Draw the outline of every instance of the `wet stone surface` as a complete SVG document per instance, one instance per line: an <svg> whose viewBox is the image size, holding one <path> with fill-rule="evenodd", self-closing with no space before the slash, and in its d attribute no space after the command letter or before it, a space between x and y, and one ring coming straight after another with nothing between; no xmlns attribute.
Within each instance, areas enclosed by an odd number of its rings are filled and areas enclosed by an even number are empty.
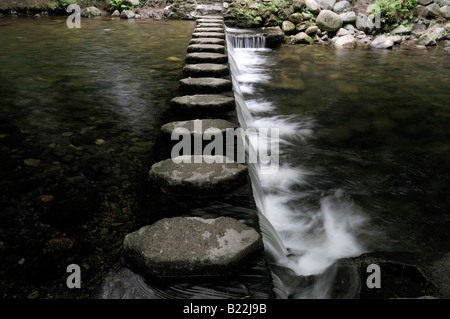
<svg viewBox="0 0 450 319"><path fill-rule="evenodd" d="M144 273L158 277L224 276L239 271L252 254L264 251L261 237L255 230L232 218L226 217L220 217L216 219L206 219L195 217L175 217L163 219L151 225L146 226L126 236L124 242L124 253L129 263Z"/></svg>

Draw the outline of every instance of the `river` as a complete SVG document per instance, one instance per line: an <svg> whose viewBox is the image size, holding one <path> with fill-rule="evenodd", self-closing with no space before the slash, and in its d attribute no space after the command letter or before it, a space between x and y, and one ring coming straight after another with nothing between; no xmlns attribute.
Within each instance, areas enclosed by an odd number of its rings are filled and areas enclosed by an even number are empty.
<svg viewBox="0 0 450 319"><path fill-rule="evenodd" d="M159 194L147 184L148 169L155 157L153 150L160 136L160 127L173 117L169 108L169 100L176 95L188 43L195 25L193 21L161 21L100 18L82 20L81 29L67 29L65 18L51 17L39 19L18 17L0 19L0 159L1 163L0 242L2 297L35 298L221 298L250 297L246 285L260 298L266 298L269 284L261 280L259 264L232 280L180 284L149 282L121 265L121 246L124 235L143 225L164 217L180 214L213 216L218 209L245 222L253 212L250 203L219 200L201 204L177 201ZM251 116L245 119L256 127L279 128L281 135L279 172L259 176L265 215L278 234L288 254L287 258L273 262L294 278L319 274L337 259L371 251L449 251L449 243L449 99L450 69L447 55L436 49L421 51L408 50L376 51L362 49L339 51L324 46L283 46L276 49L236 49L239 85ZM67 263L80 263L86 289L74 291L64 286ZM284 296L292 298L324 298L327 292L298 286L281 283Z"/></svg>

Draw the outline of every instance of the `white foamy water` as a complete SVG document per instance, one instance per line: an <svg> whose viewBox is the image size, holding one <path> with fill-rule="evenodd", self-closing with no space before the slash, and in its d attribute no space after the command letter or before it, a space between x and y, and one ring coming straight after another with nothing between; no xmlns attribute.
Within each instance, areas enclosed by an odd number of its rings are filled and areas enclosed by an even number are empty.
<svg viewBox="0 0 450 319"><path fill-rule="evenodd" d="M278 169L275 174L263 174L257 164L251 168L255 198L260 211L262 229L268 229L269 234L265 234L266 249L275 264L291 270L291 275L286 278L286 273L278 275L275 269L274 274L274 282L280 298L328 298L331 290L330 281L335 271L328 271L337 259L359 255L365 251L356 238L361 228L367 221L365 215L342 190L332 190L318 199L316 205L302 205L302 199L307 197L316 189L307 181L313 174L313 167L292 165L288 160L280 161ZM229 51L235 89L235 93L241 125L245 127L270 129L275 128L279 130L279 155L288 155L289 151L314 137L314 122L301 114L282 115L277 113L277 105L269 101L269 97L257 92L258 84L271 82L271 78L265 67L271 63L265 49L260 51L256 48L248 49L241 48L234 50L228 41ZM317 276L316 284L312 287L298 287L293 289L291 283L299 276L312 276ZM250 137L250 143L256 148L260 146L256 137Z"/></svg>

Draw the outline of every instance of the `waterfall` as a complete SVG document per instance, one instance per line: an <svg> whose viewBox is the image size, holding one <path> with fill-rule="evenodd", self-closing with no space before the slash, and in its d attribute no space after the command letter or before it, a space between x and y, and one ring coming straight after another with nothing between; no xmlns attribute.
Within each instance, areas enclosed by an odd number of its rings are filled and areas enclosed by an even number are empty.
<svg viewBox="0 0 450 319"><path fill-rule="evenodd" d="M363 251L355 237L358 228L366 221L364 216L340 189L331 194L320 198L317 211L311 211L300 204L302 197L307 195L295 189L307 184L304 179L311 172L292 165L288 163L281 163L276 174L263 174L260 163L248 163L255 201L258 208L259 222L272 274L275 292L279 298L353 298L359 286L355 284L349 285L348 291L336 293L333 289L333 280L338 272L334 262L340 258L358 255ZM292 145L292 139L304 139L312 134L308 121L295 116L270 115L274 108L269 102L258 100L246 100L245 95L253 96L254 86L262 82L270 82L270 76L260 70L262 65L268 64L256 52L271 51L265 47L264 37L258 34L252 39L248 32L227 28L227 45L237 113L239 124L244 129L277 127L280 131L279 143L281 147ZM257 146L250 139L246 150L248 154L256 152ZM283 155L283 148L279 155Z"/></svg>

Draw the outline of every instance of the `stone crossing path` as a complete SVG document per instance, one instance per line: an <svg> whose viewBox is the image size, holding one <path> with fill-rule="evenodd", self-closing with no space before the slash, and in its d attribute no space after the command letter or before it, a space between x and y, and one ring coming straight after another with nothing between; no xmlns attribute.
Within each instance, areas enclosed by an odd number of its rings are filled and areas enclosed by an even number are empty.
<svg viewBox="0 0 450 319"><path fill-rule="evenodd" d="M228 217L207 218L191 217L164 218L153 224L144 226L140 229L127 235L124 240L124 257L133 268L144 274L163 278L209 276L221 276L235 274L258 258L265 260L262 237L260 233L236 219ZM164 136L168 137L174 132L185 135L189 138L202 137L209 129L223 134L227 129L235 129L239 125L223 119L224 115L233 113L232 118L236 118L236 110L227 53L225 28L222 15L222 3L206 0L198 1L196 26L187 50L183 76L179 83L179 91L181 95L171 100L171 108L180 114L199 115L199 119L166 123L161 129ZM153 164L149 172L150 180L166 193L172 196L186 196L195 197L214 196L224 197L243 185L251 188L248 169L245 163L227 162L225 156L184 153L174 158L170 158ZM270 278L270 270L266 272Z"/></svg>

